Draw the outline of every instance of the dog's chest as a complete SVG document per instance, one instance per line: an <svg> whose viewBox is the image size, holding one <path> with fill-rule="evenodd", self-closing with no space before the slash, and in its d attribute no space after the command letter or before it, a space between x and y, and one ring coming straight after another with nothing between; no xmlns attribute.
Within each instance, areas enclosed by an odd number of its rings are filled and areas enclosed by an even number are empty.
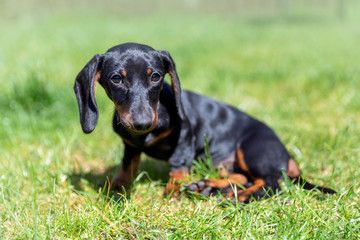
<svg viewBox="0 0 360 240"><path fill-rule="evenodd" d="M169 129L169 130L162 132L158 134L150 133L144 136L131 137L127 136L121 136L124 142L125 143L135 148L139 149L143 152L152 157L163 160L168 160L176 144L170 135L173 133L173 129Z"/></svg>

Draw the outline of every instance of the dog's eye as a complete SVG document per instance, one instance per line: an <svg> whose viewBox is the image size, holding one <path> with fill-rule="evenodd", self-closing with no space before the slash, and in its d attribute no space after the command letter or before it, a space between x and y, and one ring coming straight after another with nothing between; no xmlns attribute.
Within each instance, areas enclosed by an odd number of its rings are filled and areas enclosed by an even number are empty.
<svg viewBox="0 0 360 240"><path fill-rule="evenodd" d="M113 75L111 78L112 81L117 84L122 82L122 77L120 75L116 74L117 75Z"/></svg>
<svg viewBox="0 0 360 240"><path fill-rule="evenodd" d="M153 73L151 76L151 81L153 82L157 82L161 79L161 75L157 73Z"/></svg>

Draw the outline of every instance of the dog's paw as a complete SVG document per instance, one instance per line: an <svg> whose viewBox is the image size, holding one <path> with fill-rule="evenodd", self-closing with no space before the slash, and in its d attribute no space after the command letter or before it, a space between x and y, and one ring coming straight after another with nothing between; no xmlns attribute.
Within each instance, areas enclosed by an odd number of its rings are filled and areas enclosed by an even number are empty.
<svg viewBox="0 0 360 240"><path fill-rule="evenodd" d="M207 180L205 179L199 181L195 181L190 184L185 185L185 190L192 193L197 193L203 196L208 196L215 195L219 189L217 188L212 187L207 184Z"/></svg>
<svg viewBox="0 0 360 240"><path fill-rule="evenodd" d="M174 200L178 199L180 192L180 188L182 187L178 184L174 184L168 183L165 188L163 195L164 198L170 198L168 199Z"/></svg>
<svg viewBox="0 0 360 240"><path fill-rule="evenodd" d="M126 192L127 189L129 189L129 185L128 181L125 180L120 178L116 178L116 179L112 181L110 187L111 185L111 190L122 193L125 192Z"/></svg>

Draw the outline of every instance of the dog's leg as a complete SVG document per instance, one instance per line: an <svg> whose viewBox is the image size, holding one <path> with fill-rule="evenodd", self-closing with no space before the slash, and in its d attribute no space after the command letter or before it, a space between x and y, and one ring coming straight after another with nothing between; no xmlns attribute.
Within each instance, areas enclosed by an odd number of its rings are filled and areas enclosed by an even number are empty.
<svg viewBox="0 0 360 240"><path fill-rule="evenodd" d="M125 143L125 148L123 160L123 164L122 168L117 176L112 183L112 187L115 189L119 190L123 190L123 188L127 188L131 186L132 181L136 175L138 168L140 160L140 152L132 147L126 144Z"/></svg>
<svg viewBox="0 0 360 240"><path fill-rule="evenodd" d="M170 178L168 183L165 189L164 196L169 195L175 197L179 194L180 190L180 184L184 182L189 176L190 169L194 158L194 141L191 130L189 122L187 120L182 122L180 135L179 140L173 153L168 161L171 169L169 174Z"/></svg>

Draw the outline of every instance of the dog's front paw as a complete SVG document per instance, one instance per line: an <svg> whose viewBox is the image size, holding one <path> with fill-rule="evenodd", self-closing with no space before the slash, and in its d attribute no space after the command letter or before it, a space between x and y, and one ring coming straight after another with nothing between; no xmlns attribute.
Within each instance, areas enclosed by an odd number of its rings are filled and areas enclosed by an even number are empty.
<svg viewBox="0 0 360 240"><path fill-rule="evenodd" d="M171 171L169 174L170 178L165 188L164 195L164 197L170 197L171 199L175 199L179 196L182 185L183 187L184 182L186 182L188 181L189 173L187 169L182 169L175 171Z"/></svg>
<svg viewBox="0 0 360 240"><path fill-rule="evenodd" d="M178 182L171 184L173 183L168 182L165 188L164 192L163 197L166 198L173 200L178 200L181 193L185 190L186 190L186 184L181 183L183 182Z"/></svg>

